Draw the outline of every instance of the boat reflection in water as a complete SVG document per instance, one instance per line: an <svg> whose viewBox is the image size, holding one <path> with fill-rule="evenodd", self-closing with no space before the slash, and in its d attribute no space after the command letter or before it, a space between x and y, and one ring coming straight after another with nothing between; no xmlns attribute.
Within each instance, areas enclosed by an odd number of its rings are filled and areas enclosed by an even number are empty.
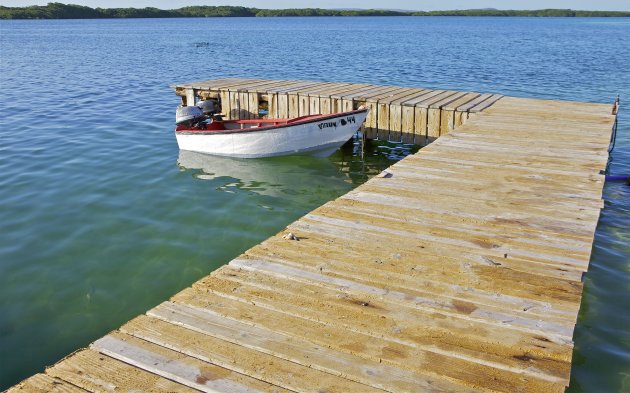
<svg viewBox="0 0 630 393"><path fill-rule="evenodd" d="M218 190L229 192L245 191L261 195L284 198L301 195L301 199L313 195L331 194L333 197L354 188L348 174L343 171L330 159L301 155L251 159L244 159L209 155L190 151L180 150L178 160L178 165L181 169L194 171L192 176L197 179L212 181Z"/></svg>
<svg viewBox="0 0 630 393"><path fill-rule="evenodd" d="M359 138L353 138L330 156L323 158L306 155L294 155L264 158L248 159L208 155L201 153L180 150L178 164L183 171L191 171L194 178L209 181L218 191L233 192L249 192L255 195L260 195L283 198L292 204L311 208L342 195L377 174L405 156L414 153L418 150L416 146L368 140L364 142Z"/></svg>

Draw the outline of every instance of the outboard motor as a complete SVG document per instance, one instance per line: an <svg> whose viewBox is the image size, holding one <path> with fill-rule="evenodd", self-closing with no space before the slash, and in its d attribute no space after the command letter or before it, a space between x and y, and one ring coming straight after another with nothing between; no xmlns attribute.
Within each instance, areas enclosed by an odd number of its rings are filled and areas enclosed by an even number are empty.
<svg viewBox="0 0 630 393"><path fill-rule="evenodd" d="M202 111L204 115L212 116L213 115L220 112L219 103L215 100L213 100L209 99L211 100L206 100L198 102L197 105Z"/></svg>
<svg viewBox="0 0 630 393"><path fill-rule="evenodd" d="M176 125L184 125L191 126L200 121L204 119L205 116L200 108L196 106L178 106L176 112Z"/></svg>

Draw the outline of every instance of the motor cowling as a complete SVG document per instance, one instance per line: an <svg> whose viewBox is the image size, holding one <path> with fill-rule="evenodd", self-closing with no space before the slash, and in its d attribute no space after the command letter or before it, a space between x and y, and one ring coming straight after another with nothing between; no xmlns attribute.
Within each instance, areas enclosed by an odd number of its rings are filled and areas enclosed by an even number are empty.
<svg viewBox="0 0 630 393"><path fill-rule="evenodd" d="M204 115L214 115L214 114L219 112L219 104L217 101L213 100L209 99L211 100L206 100L198 102L197 105L202 111Z"/></svg>
<svg viewBox="0 0 630 393"><path fill-rule="evenodd" d="M195 106L178 106L176 112L176 125L187 124L192 124L201 120L204 118L204 113L199 107Z"/></svg>

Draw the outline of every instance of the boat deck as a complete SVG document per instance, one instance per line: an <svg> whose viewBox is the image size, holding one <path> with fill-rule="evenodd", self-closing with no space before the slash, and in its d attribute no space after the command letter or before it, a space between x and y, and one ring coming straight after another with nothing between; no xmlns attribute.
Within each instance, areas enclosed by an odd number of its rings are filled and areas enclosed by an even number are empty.
<svg viewBox="0 0 630 393"><path fill-rule="evenodd" d="M569 383L573 347L572 336L581 302L583 274L587 271L600 210L609 143L614 121L610 105L504 97L458 128L345 195L318 208L278 233L158 306L10 390L15 391L121 391L320 392L562 392ZM283 239L287 231L296 235L300 241Z"/></svg>

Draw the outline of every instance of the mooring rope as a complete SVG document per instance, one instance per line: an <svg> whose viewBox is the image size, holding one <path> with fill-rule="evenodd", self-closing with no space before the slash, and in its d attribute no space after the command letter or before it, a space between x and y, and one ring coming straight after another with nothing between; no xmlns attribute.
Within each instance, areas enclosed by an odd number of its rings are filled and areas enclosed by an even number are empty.
<svg viewBox="0 0 630 393"><path fill-rule="evenodd" d="M609 172L609 168L613 160L611 152L615 149L617 133L618 123L618 114L620 102L620 98L618 94L613 105L612 113L615 117L613 126L613 130L608 150L609 155L608 160L606 166L605 172L606 176Z"/></svg>

